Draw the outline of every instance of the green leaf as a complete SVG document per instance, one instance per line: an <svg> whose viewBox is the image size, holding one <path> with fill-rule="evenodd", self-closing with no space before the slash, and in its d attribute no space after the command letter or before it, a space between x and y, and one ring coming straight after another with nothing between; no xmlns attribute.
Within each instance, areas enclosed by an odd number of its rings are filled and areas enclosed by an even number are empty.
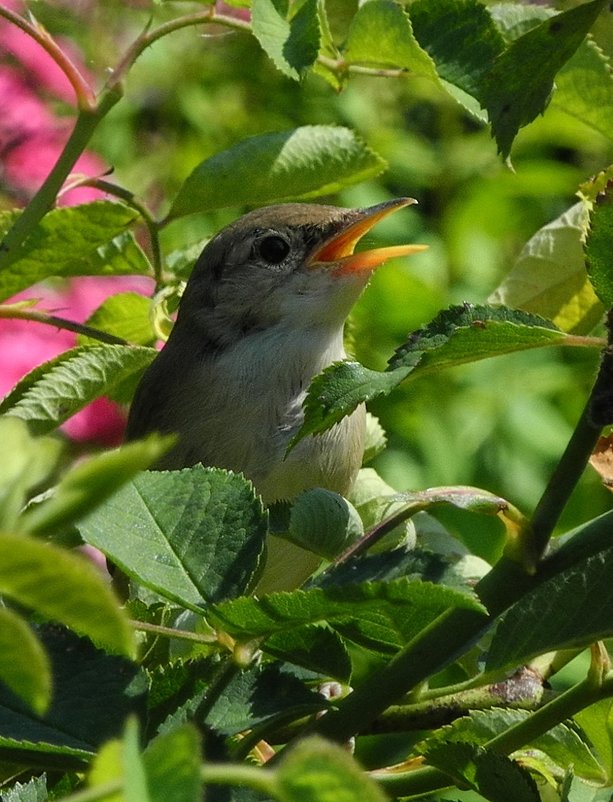
<svg viewBox="0 0 613 802"><path fill-rule="evenodd" d="M595 42L588 37L562 69L556 75L556 89L552 98L552 105L593 128L609 139L613 139L613 74L610 61Z"/></svg>
<svg viewBox="0 0 613 802"><path fill-rule="evenodd" d="M111 392L132 376L139 375L150 364L157 352L151 348L110 345L76 347L34 369L5 397L0 405L0 412L27 421L31 432L41 434L51 431L96 398Z"/></svg>
<svg viewBox="0 0 613 802"><path fill-rule="evenodd" d="M276 658L345 683L349 682L351 675L351 662L346 648L342 640L336 632L324 627L307 625L289 630L269 637L262 645L262 651Z"/></svg>
<svg viewBox="0 0 613 802"><path fill-rule="evenodd" d="M180 471L164 471L144 473L136 477L80 524L79 529L84 540L102 551L127 574L153 590L196 611L200 611L203 605L242 593L250 586L260 561L267 527L266 517L251 485L240 476L222 470L198 466Z"/></svg>
<svg viewBox="0 0 613 802"><path fill-rule="evenodd" d="M50 276L64 277L86 275L111 275L145 273L151 272L148 260L127 229L137 220L138 214L132 209L121 204L107 201L97 201L89 204L54 209L47 213L27 240L0 272L0 300L4 300L18 292ZM4 236L21 212L0 212L0 239Z"/></svg>
<svg viewBox="0 0 613 802"><path fill-rule="evenodd" d="M589 746L576 730L563 723L553 726L549 731L527 742L520 752L538 750L548 756L552 761L563 769L572 764L575 773L594 782L601 783L606 779L602 768ZM436 742L469 742L476 745L486 745L488 741L530 718L532 713L526 710L494 708L489 710L477 710L432 733L422 745L424 749Z"/></svg>
<svg viewBox="0 0 613 802"><path fill-rule="evenodd" d="M87 325L122 338L131 344L149 346L154 345L155 337L150 320L151 300L143 295L133 292L123 292L110 296L103 303L86 321ZM77 339L77 345L92 345L99 342L80 333Z"/></svg>
<svg viewBox="0 0 613 802"><path fill-rule="evenodd" d="M613 635L613 620L610 614L610 606L613 602L613 554L609 547L595 553L586 555L540 584L512 607L501 619L495 632L487 658L486 670L498 672L503 669L521 665L537 655L560 649L586 646L594 641Z"/></svg>
<svg viewBox="0 0 613 802"><path fill-rule="evenodd" d="M491 303L501 303L546 317L562 330L576 334L587 334L600 319L604 310L592 288L586 270L583 243L588 227L588 206L584 203L577 203L553 221L542 228L526 243L509 274L489 299Z"/></svg>
<svg viewBox="0 0 613 802"><path fill-rule="evenodd" d="M231 736L243 731L252 729L266 722L286 723L307 714L316 712L326 708L328 704L323 697L310 690L292 674L273 664L262 667L253 666L233 676L222 692L215 701L206 717L207 726L226 736Z"/></svg>
<svg viewBox="0 0 613 802"><path fill-rule="evenodd" d="M428 583L402 578L388 582L376 582L364 584L351 584L299 591L271 593L259 599L243 597L217 605L211 612L211 616L218 621L219 627L238 637L263 637L309 624L325 622L345 637L368 648L389 654L407 643L450 606L478 610L483 609L473 595Z"/></svg>
<svg viewBox="0 0 613 802"><path fill-rule="evenodd" d="M87 560L81 556L25 536L2 534L0 538L0 593L47 618L62 623L82 635L86 635L96 644L110 652L132 656L135 651L133 634L128 621L106 581L95 567Z"/></svg>
<svg viewBox="0 0 613 802"><path fill-rule="evenodd" d="M127 444L118 449L96 455L77 465L67 473L49 496L24 512L19 522L19 531L46 536L63 531L101 504L136 474L148 468L163 455L174 441L173 437L162 437L155 434L143 440Z"/></svg>
<svg viewBox="0 0 613 802"><path fill-rule="evenodd" d="M426 372L522 350L547 346L565 341L566 335L544 318L504 307L465 305L442 311L430 324L412 334L406 344L397 349L385 372L371 370L356 362L335 363L312 381L304 403L305 419L302 427L292 442L291 447L307 435L321 432L351 413L359 404L389 393L407 377L416 378Z"/></svg>
<svg viewBox="0 0 613 802"><path fill-rule="evenodd" d="M0 607L0 680L5 683L10 690L21 698L37 713L43 713L49 705L51 694L51 674L48 658L38 639L24 620L10 610Z"/></svg>
<svg viewBox="0 0 613 802"><path fill-rule="evenodd" d="M593 0L542 22L515 40L499 55L484 81L482 96L490 118L492 130L500 152L505 158L509 155L513 141L520 128L531 122L544 111L552 93L555 76L581 44L607 0Z"/></svg>
<svg viewBox="0 0 613 802"><path fill-rule="evenodd" d="M45 480L56 466L62 451L61 441L50 438L32 438L25 423L15 418L5 416L0 418L0 441L3 445L4 456L0 463L0 529L7 531L14 529L19 515L27 500L28 494Z"/></svg>
<svg viewBox="0 0 613 802"><path fill-rule="evenodd" d="M292 12L289 18L282 11L283 4L278 0L252 0L252 28L254 36L279 70L289 77L298 80L315 61L319 51L321 35L318 15L317 0L303 0Z"/></svg>
<svg viewBox="0 0 613 802"><path fill-rule="evenodd" d="M146 774L147 784L152 802L169 802L175 800L182 802L202 802L202 782L200 776L200 758L202 751L201 739L198 731L193 725L184 725L170 732L160 735L150 742L143 755L143 761Z"/></svg>
<svg viewBox="0 0 613 802"><path fill-rule="evenodd" d="M183 184L169 212L169 219L185 215L229 206L254 205L300 199L307 199L336 192L342 188L378 175L386 166L384 161L372 151L349 129L335 126L305 126L288 131L255 136L243 140L228 150L218 153L197 166Z"/></svg>
<svg viewBox="0 0 613 802"><path fill-rule="evenodd" d="M419 45L413 32L411 21L399 4L390 0L370 0L360 6L350 25L344 52L344 59L349 63L373 64L404 68L413 74L437 80L436 68L430 57Z"/></svg>
<svg viewBox="0 0 613 802"><path fill-rule="evenodd" d="M482 86L484 79L495 60L504 49L504 42L485 6L477 0L418 0L409 7L414 33L419 43L430 55L441 78L474 98L483 101Z"/></svg>
<svg viewBox="0 0 613 802"><path fill-rule="evenodd" d="M613 304L613 275L612 264L613 242L613 178L611 178L603 191L598 194L590 214L589 231L585 245L585 250L590 280L598 297L608 310Z"/></svg>
<svg viewBox="0 0 613 802"><path fill-rule="evenodd" d="M342 802L386 802L387 796L356 763L346 749L318 738L304 739L294 748L285 753L275 773L275 778L280 802Z"/></svg>
<svg viewBox="0 0 613 802"><path fill-rule="evenodd" d="M613 702L612 698L606 698L578 712L574 718L593 745L604 768L610 785L613 775Z"/></svg>
<svg viewBox="0 0 613 802"><path fill-rule="evenodd" d="M75 758L80 762L87 761L100 745L120 732L129 713L143 713L146 682L136 666L120 657L109 655L95 648L88 640L79 638L68 630L55 626L46 626L38 633L51 662L53 675L53 693L51 706L44 717L37 715L8 690L0 689L0 756L4 750L22 754L21 763L36 766L48 756Z"/></svg>
<svg viewBox="0 0 613 802"><path fill-rule="evenodd" d="M527 771L507 757L474 744L465 742L450 743L436 742L426 748L425 756L428 762L453 777L454 781L461 786L467 785L492 802L542 802L535 782Z"/></svg>

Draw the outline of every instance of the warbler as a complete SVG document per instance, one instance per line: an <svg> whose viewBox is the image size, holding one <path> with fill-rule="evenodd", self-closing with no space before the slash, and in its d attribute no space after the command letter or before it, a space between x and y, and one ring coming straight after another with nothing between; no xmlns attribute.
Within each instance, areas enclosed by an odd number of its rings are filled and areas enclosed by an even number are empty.
<svg viewBox="0 0 613 802"><path fill-rule="evenodd" d="M145 373L137 389L129 415L127 439L136 439L154 431L178 435L177 443L155 467L172 470L200 463L232 470L250 478L265 504L292 499L307 488L323 487L346 496L362 463L365 429L365 411L363 405L323 434L305 437L288 454L288 445L304 421L303 403L312 378L334 362L345 359L344 322L375 268L388 259L421 251L425 246L405 244L355 252L354 248L363 235L388 214L417 201L401 197L363 209L349 209L326 205L297 203L268 206L245 214L215 235L204 248L187 283L170 338ZM291 554L296 547L278 538L271 538L266 574L272 577L265 590L297 586L320 560L304 550L299 561ZM292 571L297 561L301 570Z"/></svg>

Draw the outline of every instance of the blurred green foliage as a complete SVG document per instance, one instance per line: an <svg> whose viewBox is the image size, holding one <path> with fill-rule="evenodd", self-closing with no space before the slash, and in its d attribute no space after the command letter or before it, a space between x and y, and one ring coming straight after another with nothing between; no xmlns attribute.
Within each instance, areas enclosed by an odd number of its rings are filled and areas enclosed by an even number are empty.
<svg viewBox="0 0 613 802"><path fill-rule="evenodd" d="M126 99L105 118L92 145L114 169L113 177L162 215L189 172L203 159L249 135L309 124L336 123L352 127L390 166L379 180L356 185L328 201L349 206L368 205L392 196L411 195L420 205L383 221L372 236L386 243L408 241L427 243L430 251L409 260L390 263L377 272L352 317L351 336L355 355L368 366L380 369L408 332L425 324L442 308L461 301L484 302L501 281L528 237L571 205L579 184L613 160L611 141L555 108L521 131L513 147L513 170L503 163L485 127L432 83L420 78L353 77L339 93L317 74L295 83L278 72L251 35L219 29L189 27L161 40L143 54L128 76ZM472 484L503 495L528 513L536 503L581 411L595 371L597 355L590 350L546 350L503 357L448 371L415 382L372 405L389 435L389 446L375 465L387 481L400 490L446 484ZM148 4L106 1L60 16L41 6L43 21L53 33L66 33L80 43L91 69L100 76L149 18ZM236 208L176 220L163 231L163 245L168 252L210 234L244 210ZM609 500L596 477L586 475L560 523L564 530L604 509ZM499 533L495 522L475 518L474 530L459 532L476 552L490 559L496 554ZM329 5L335 37L343 39L346 15L358 4L338 1ZM601 48L611 53L613 38L604 21L595 29ZM175 14L177 3L157 5L156 20ZM181 3L181 13L203 8L197 3ZM454 528L454 514L446 512L446 523ZM578 3L558 3L559 11Z"/></svg>

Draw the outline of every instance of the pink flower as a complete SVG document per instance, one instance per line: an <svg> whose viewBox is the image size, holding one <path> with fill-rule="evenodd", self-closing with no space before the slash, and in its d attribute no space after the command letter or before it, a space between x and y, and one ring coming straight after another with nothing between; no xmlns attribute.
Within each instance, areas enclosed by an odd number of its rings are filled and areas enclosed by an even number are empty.
<svg viewBox="0 0 613 802"><path fill-rule="evenodd" d="M43 182L59 156L69 135L73 119L56 119L46 104L47 94L65 102L72 102L74 98L72 87L63 72L41 46L6 20L0 19L0 50L10 53L13 59L0 64L0 158L0 190L17 203L26 203ZM77 335L34 322L0 319L0 395L8 392L21 378L35 367L74 346ZM28 298L41 299L40 307L77 322L83 322L111 294L129 290L149 294L153 288L151 280L141 277L83 277L67 282L61 291L44 285L35 286L10 301ZM121 439L125 423L125 412L107 399L100 398L65 423L62 429L73 439L115 446ZM105 164L96 154L85 152L75 166L75 172L94 176L105 172ZM85 202L101 197L100 191L83 187L65 192L58 202L65 205ZM17 12L23 9L23 3L2 1ZM72 61L78 64L78 55L70 51Z"/></svg>

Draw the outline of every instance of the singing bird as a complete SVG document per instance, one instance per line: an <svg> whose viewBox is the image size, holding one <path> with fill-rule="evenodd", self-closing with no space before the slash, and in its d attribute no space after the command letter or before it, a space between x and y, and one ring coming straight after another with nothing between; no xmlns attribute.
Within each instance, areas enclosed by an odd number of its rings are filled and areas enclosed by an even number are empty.
<svg viewBox="0 0 613 802"><path fill-rule="evenodd" d="M206 244L187 284L170 337L141 380L130 411L126 438L135 439L154 431L178 434L178 441L156 467L163 469L178 469L200 463L239 472L250 479L266 504L295 498L302 490L321 486L346 496L363 461L365 414L363 405L323 434L307 437L287 454L288 445L304 421L303 403L311 380L327 366L345 358L344 323L374 269L388 259L424 250L421 245L399 245L355 252L355 245L376 223L394 211L417 202L409 198L399 198L360 210L305 203L274 205L251 211L224 228ZM270 537L264 584L257 587L260 592L298 586L313 570L320 559L281 539Z"/></svg>

